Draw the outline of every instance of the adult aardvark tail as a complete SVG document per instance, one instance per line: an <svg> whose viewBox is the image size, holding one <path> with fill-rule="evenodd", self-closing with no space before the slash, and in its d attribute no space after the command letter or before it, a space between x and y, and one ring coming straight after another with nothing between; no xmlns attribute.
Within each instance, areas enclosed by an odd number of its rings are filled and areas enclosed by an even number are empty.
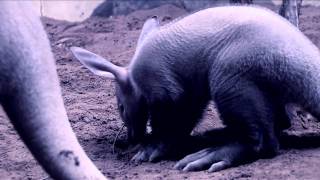
<svg viewBox="0 0 320 180"><path fill-rule="evenodd" d="M17 1L0 1L0 23L0 101L3 106L5 111L21 137L35 157L46 171L55 179L106 179L89 159L78 142L74 134L68 121L61 94L54 61L47 38L40 21L31 11L32 7L24 2L20 3Z"/></svg>

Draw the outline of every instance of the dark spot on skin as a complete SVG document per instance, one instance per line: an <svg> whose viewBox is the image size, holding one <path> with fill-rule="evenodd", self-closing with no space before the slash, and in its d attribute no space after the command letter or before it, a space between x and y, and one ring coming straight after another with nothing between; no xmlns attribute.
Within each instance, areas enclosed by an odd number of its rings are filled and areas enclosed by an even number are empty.
<svg viewBox="0 0 320 180"><path fill-rule="evenodd" d="M72 160L74 161L74 165L77 166L81 165L80 164L79 158L72 152L74 151L67 150L63 150L59 152L59 157L63 157L67 159Z"/></svg>
<svg viewBox="0 0 320 180"><path fill-rule="evenodd" d="M78 157L75 157L74 161L75 159L75 165L78 166L80 165L80 161L79 161Z"/></svg>

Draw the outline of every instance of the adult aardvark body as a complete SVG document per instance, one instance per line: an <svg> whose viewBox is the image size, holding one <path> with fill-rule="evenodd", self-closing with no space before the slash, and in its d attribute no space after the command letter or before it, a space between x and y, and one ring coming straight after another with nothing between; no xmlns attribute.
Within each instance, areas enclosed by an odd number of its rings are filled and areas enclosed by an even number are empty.
<svg viewBox="0 0 320 180"><path fill-rule="evenodd" d="M27 2L7 1L0 1L0 65L0 102L17 131L32 153L46 171L55 179L105 179L103 176L89 159L78 142L74 134L68 121L61 94L60 88L53 57L46 34L38 17L32 12L32 7Z"/></svg>

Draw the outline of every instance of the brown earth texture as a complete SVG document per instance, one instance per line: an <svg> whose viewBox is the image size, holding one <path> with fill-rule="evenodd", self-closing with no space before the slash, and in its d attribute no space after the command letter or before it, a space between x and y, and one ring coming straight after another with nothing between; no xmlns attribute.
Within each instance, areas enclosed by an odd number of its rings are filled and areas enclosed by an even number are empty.
<svg viewBox="0 0 320 180"><path fill-rule="evenodd" d="M44 18L42 20L50 40L57 64L57 69L61 83L64 100L70 121L82 145L89 156L104 174L110 179L320 179L320 148L290 149L282 149L277 157L269 159L263 159L247 164L214 173L209 173L205 171L184 173L173 169L174 161L162 161L158 163L144 163L137 165L129 162L134 153L126 149L114 148L113 142L122 125L117 109L114 87L114 81L96 76L83 67L70 53L69 47L74 46L83 47L100 55L119 65L127 65L134 52L137 41L142 25L147 18L154 15L158 15L162 25L179 16L186 14L185 10L169 5L165 5L151 10L137 11L126 16L121 16L106 18L90 18L80 23L73 23ZM0 113L0 179L50 179L34 159L15 131L4 113ZM320 48L320 7L304 6L301 12L300 29ZM196 128L197 132L222 125L213 107L208 107L204 122ZM296 134L312 133L320 135L320 125L313 121L310 126L306 120L294 123L297 127ZM125 139L126 135L125 130L120 133L119 139Z"/></svg>

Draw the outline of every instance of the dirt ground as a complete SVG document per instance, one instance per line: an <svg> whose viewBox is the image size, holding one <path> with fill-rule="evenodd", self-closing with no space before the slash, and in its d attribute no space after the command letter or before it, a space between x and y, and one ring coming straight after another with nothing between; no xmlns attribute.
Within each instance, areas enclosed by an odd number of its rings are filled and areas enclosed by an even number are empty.
<svg viewBox="0 0 320 180"><path fill-rule="evenodd" d="M80 23L73 23L43 18L43 23L48 33L57 63L57 68L61 82L63 95L69 118L76 133L82 145L90 157L104 174L111 179L320 179L320 148L298 149L292 149L282 150L277 157L270 159L262 159L249 164L227 169L216 173L198 172L184 173L172 169L175 161L162 161L158 163L144 163L140 165L135 165L129 162L132 152L116 148L114 154L112 143L122 124L116 108L116 100L114 94L114 82L94 75L82 66L71 54L69 50L69 46L81 46L105 57L118 65L126 65L134 53L135 47L143 22L149 17L157 14L162 23L166 23L177 17L186 13L183 9L179 9L173 6L167 5L152 10L138 11L125 16L106 18L92 18ZM3 113L0 113L0 179L50 179L30 154ZM302 8L301 23L300 29L320 48L320 7L307 6ZM200 125L196 130L200 131L221 125L213 107L207 109L206 123ZM299 132L319 130L320 125L300 128ZM120 135L119 139L125 139L125 130Z"/></svg>

